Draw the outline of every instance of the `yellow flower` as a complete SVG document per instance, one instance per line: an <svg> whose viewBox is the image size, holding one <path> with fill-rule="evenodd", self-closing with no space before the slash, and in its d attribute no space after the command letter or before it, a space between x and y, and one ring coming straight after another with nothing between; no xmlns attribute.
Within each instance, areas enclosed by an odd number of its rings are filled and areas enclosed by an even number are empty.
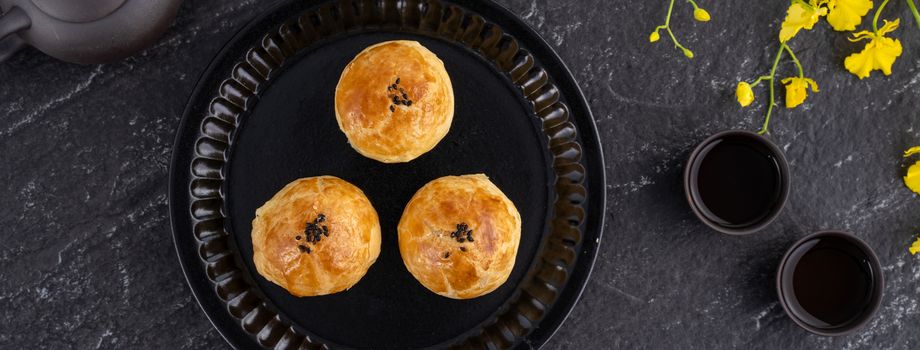
<svg viewBox="0 0 920 350"><path fill-rule="evenodd" d="M691 59L694 57L694 53L690 50L685 48L682 48L683 53L686 57Z"/></svg>
<svg viewBox="0 0 920 350"><path fill-rule="evenodd" d="M909 168L905 177L904 178L905 185L910 189L916 193L920 193L920 161L918 161ZM909 250L912 255L915 255L920 252L920 236L911 246ZM904 152L904 157L908 157L920 153L920 146L914 146Z"/></svg>
<svg viewBox="0 0 920 350"><path fill-rule="evenodd" d="M736 96L739 103L742 107L747 107L753 102L755 97L750 84L746 82L739 82L736 91Z"/></svg>
<svg viewBox="0 0 920 350"><path fill-rule="evenodd" d="M845 68L853 74L857 76L861 79L868 77L872 70L880 70L886 75L891 75L891 68L895 61L902 53L902 47L899 40L885 37L884 35L893 31L899 26L899 18L892 22L886 20L884 26L874 33L867 31L862 31L854 34L854 38L848 39L853 42L869 39L870 41L861 52L851 55L845 59Z"/></svg>
<svg viewBox="0 0 920 350"><path fill-rule="evenodd" d="M817 0L811 0L810 5L800 1L793 2L787 10L787 15L781 25L781 29L779 35L780 42L786 42L791 39L802 29L810 30L819 21L820 17L827 14L827 8L821 7ZM826 2L822 0L821 3Z"/></svg>
<svg viewBox="0 0 920 350"><path fill-rule="evenodd" d="M862 17L866 15L873 6L873 2L869 0L829 0L828 5L829 11L827 15L827 22L837 31L853 31L862 21Z"/></svg>
<svg viewBox="0 0 920 350"><path fill-rule="evenodd" d="M701 8L697 7L694 11L693 15L696 20L702 22L707 22L711 20L711 17L709 13L705 10Z"/></svg>
<svg viewBox="0 0 920 350"><path fill-rule="evenodd" d="M904 153L904 157L909 157L915 154L916 154L920 153L920 146L914 146L909 149Z"/></svg>
<svg viewBox="0 0 920 350"><path fill-rule="evenodd" d="M920 193L920 162L917 162L909 167L907 173L904 177L904 182L907 187L916 193Z"/></svg>
<svg viewBox="0 0 920 350"><path fill-rule="evenodd" d="M660 40L660 35L658 31L657 30L653 32L652 32L649 37L649 42L653 42L652 43L656 42Z"/></svg>
<svg viewBox="0 0 920 350"><path fill-rule="evenodd" d="M810 85L813 92L819 92L818 86L814 80L807 78L792 77L781 80L784 85L785 83L786 93L786 102L785 104L788 109L794 108L802 104L805 100L807 96L807 90Z"/></svg>
<svg viewBox="0 0 920 350"><path fill-rule="evenodd" d="M919 161L909 167L907 172L903 179L906 186L913 191L920 194L920 161ZM920 153L920 146L916 146L911 148L904 153L904 157L909 157L915 154Z"/></svg>

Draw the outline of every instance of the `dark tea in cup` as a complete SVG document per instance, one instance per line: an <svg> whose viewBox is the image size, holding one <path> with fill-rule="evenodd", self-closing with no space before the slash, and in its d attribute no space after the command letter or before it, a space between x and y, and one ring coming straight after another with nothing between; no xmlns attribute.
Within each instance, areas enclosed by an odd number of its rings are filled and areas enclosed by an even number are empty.
<svg viewBox="0 0 920 350"><path fill-rule="evenodd" d="M685 168L684 185L689 204L700 220L718 231L731 234L747 234L758 230L769 224L779 214L787 198L790 184L788 166L781 150L763 136L746 131L732 130L718 133L700 143L692 153Z"/></svg>
<svg viewBox="0 0 920 350"><path fill-rule="evenodd" d="M821 232L809 236L799 241L787 252L780 265L777 277L777 286L780 302L790 318L801 327L816 334L831 336L847 334L857 329L869 321L879 307L884 285L882 273L877 256L865 243L854 236L841 232Z"/></svg>

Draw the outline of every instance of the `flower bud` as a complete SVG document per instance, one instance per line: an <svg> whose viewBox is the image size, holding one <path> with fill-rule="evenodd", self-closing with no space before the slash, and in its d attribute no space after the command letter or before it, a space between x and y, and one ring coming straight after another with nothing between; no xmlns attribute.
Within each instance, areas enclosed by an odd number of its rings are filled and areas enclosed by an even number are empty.
<svg viewBox="0 0 920 350"><path fill-rule="evenodd" d="M705 10L701 8L696 8L693 13L694 17L697 21L704 22L709 22L711 18L709 13Z"/></svg>
<svg viewBox="0 0 920 350"><path fill-rule="evenodd" d="M750 84L746 82L739 82L736 91L736 97L739 103L742 107L746 107L750 105L754 100L754 94L752 88Z"/></svg>

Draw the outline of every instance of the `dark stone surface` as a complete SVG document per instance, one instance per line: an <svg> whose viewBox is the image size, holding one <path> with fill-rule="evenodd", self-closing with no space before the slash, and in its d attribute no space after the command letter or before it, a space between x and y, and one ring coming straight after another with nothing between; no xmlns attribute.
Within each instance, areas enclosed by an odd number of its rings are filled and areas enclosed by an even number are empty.
<svg viewBox="0 0 920 350"><path fill-rule="evenodd" d="M902 150L920 141L920 33L901 2L893 2L885 17L901 14L903 27L895 33L906 47L890 78L875 74L862 82L842 69L842 60L855 46L823 23L792 42L808 73L823 89L796 110L778 109L771 138L787 151L793 175L793 192L785 211L770 228L748 237L726 237L707 228L693 217L683 198L680 182L682 163L691 147L710 133L727 128L758 129L766 90L758 89L758 103L742 111L732 99L735 82L765 73L776 49L775 37L786 2L698 1L714 15L711 23L692 22L688 4L678 0L673 25L683 42L697 53L689 62L664 39L655 45L647 43L648 32L665 18L666 0L637 2L596 0L586 1L505 0L505 4L536 28L568 63L592 105L606 151L609 206L607 228L595 271L581 302L549 345L548 349L627 348L886 348L909 349L920 343L920 261L905 250L920 227L920 199L902 186ZM220 349L226 346L198 308L184 282L172 247L166 201L168 160L175 130L185 103L200 73L227 38L269 2L203 0L186 2L174 27L153 47L130 59L106 65L80 66L58 62L30 49L0 65L0 228L0 348L80 348ZM774 270L785 249L805 233L828 228L848 229L874 246L882 260L888 288L880 314L866 329L845 338L821 338L797 329L778 306L773 286ZM782 63L782 75L793 74L791 62Z"/></svg>

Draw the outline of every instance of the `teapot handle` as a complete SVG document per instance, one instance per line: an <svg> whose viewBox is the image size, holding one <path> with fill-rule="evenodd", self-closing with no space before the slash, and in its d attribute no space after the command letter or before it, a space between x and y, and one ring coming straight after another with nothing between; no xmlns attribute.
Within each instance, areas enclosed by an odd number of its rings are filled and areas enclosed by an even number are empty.
<svg viewBox="0 0 920 350"><path fill-rule="evenodd" d="M0 16L0 62L4 61L27 44L19 36L14 34L19 31L31 27L31 20L25 12L18 7L14 7Z"/></svg>

